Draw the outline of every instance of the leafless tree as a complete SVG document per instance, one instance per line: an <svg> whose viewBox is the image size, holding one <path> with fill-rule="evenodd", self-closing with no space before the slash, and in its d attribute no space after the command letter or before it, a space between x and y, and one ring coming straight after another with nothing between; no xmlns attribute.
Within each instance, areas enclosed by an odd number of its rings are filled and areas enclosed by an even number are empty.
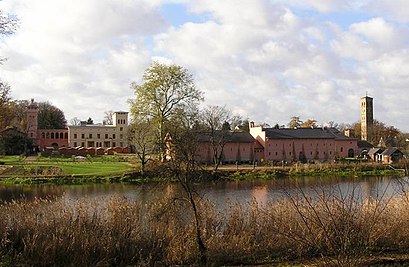
<svg viewBox="0 0 409 267"><path fill-rule="evenodd" d="M231 111L224 106L209 106L203 110L201 116L203 123L207 130L206 134L207 134L210 140L212 151L213 168L213 172L217 172L218 168L223 160L224 148L225 144L230 140L232 136L232 132L229 125L234 124L238 120L238 116L234 116Z"/></svg>
<svg viewBox="0 0 409 267"><path fill-rule="evenodd" d="M143 121L138 120L133 122L130 126L129 138L130 142L135 150L135 152L139 159L141 164L141 174L144 175L145 167L149 160L151 160L157 150L156 147L156 141L155 130L152 124L149 120Z"/></svg>
<svg viewBox="0 0 409 267"><path fill-rule="evenodd" d="M105 114L103 122L104 125L113 125L113 116L114 112L111 110L107 111L105 111L104 114Z"/></svg>
<svg viewBox="0 0 409 267"><path fill-rule="evenodd" d="M79 126L81 124L81 120L77 117L75 117L70 120L70 124L73 126Z"/></svg>

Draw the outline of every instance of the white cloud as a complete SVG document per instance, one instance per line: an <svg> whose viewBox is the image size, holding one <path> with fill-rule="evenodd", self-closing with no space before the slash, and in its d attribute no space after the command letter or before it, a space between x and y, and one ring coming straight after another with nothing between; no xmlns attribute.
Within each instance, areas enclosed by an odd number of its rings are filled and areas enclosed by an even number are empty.
<svg viewBox="0 0 409 267"><path fill-rule="evenodd" d="M409 131L403 120L408 111L403 101L409 79L408 26L404 24L407 9L398 7L390 1L372 0L351 1L335 0L322 1L308 0L246 0L242 1L226 0L89 0L85 1L43 0L30 1L20 0L2 0L0 8L16 13L22 25L15 35L6 39L0 52L10 59L1 69L1 77L12 85L13 97L21 99L35 98L41 101L49 100L65 112L68 120L75 116L85 119L91 116L96 122L101 120L105 110L128 110L127 99L134 95L129 86L131 81L140 82L144 70L154 60L182 65L193 73L198 87L205 92L206 105L224 105L255 121L264 121L272 124L287 124L291 116L298 115L303 119L315 118L320 124L332 120L338 122L356 122L359 118L359 99L367 90L375 99L375 116L388 124ZM176 25L166 19L161 11L168 4L181 4L196 20ZM406 1L392 1L406 7ZM349 17L349 12L354 12L355 16ZM333 14L339 19L330 19Z"/></svg>

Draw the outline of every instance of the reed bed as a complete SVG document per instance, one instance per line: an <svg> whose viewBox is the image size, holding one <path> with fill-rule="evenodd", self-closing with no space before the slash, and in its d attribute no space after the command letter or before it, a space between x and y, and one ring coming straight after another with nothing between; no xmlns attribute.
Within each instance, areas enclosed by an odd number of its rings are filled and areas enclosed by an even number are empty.
<svg viewBox="0 0 409 267"><path fill-rule="evenodd" d="M409 197L405 194L389 198L384 197L363 200L359 198L334 194L321 193L311 197L301 190L296 194L289 194L278 201L261 204L254 201L245 205L230 203L221 211L211 203L197 199L200 217L200 225L206 249L209 266L254 264L284 262L301 262L306 261L327 266L357 266L367 264L367 259L372 257L392 254L406 254L409 248ZM167 196L158 202L145 204L120 197L96 201L84 199L72 200L66 198L52 199L38 199L34 201L20 201L2 204L0 208L0 262L2 266L157 266L190 265L198 264L199 253L195 237L195 228L189 204L179 196Z"/></svg>

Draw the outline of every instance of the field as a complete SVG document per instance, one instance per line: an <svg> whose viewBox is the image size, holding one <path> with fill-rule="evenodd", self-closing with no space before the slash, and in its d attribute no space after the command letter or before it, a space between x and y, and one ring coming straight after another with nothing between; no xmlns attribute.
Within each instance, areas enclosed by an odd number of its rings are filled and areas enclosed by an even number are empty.
<svg viewBox="0 0 409 267"><path fill-rule="evenodd" d="M5 163L4 165L0 165L0 177L7 178L35 178L58 177L103 177L120 175L133 172L138 165L133 157L108 156L93 157L77 158L49 157L31 157L7 156L5 157L0 157L0 161Z"/></svg>

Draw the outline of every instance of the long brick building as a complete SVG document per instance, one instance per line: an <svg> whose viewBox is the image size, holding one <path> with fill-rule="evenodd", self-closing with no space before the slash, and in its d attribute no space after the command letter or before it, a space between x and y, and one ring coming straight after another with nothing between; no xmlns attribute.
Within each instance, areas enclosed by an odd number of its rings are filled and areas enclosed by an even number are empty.
<svg viewBox="0 0 409 267"><path fill-rule="evenodd" d="M38 129L38 107L32 98L30 105L27 108L27 129L28 137L32 139L36 147L41 151L52 146L55 149L66 147L100 148L107 149L113 147L119 147L123 148L129 146L127 132L128 134L128 112L120 111L113 113L113 125L91 124L82 123L77 126L70 125L66 128L62 129Z"/></svg>

